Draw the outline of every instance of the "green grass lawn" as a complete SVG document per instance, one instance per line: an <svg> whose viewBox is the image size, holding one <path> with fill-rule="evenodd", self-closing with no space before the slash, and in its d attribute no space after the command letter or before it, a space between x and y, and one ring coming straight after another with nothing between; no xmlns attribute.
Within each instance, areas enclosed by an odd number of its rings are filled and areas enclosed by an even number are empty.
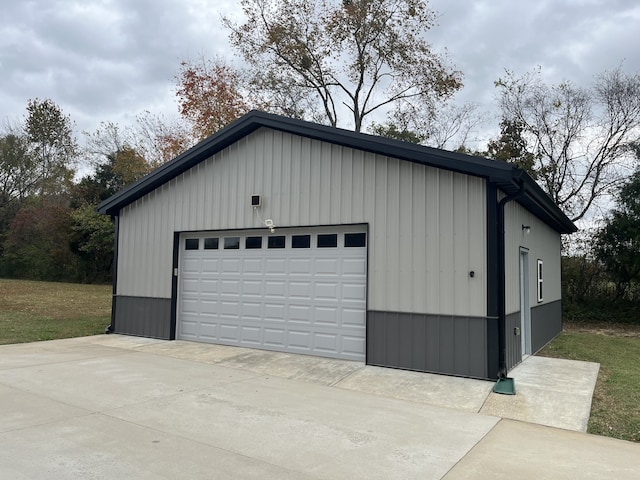
<svg viewBox="0 0 640 480"><path fill-rule="evenodd" d="M628 325L606 325L590 326L586 324L566 324L564 332L555 339L538 354L543 356L597 362L601 365L592 403L591 415L587 432L631 441L640 442L640 326L633 327Z"/></svg>
<svg viewBox="0 0 640 480"><path fill-rule="evenodd" d="M91 285L0 279L0 344L9 344L83 336L103 333L106 326L110 324L111 306L111 285Z"/></svg>

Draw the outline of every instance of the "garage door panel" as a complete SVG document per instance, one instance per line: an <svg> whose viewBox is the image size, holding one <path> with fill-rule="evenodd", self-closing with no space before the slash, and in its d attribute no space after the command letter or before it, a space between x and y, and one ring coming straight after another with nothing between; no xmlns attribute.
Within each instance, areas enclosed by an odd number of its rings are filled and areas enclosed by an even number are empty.
<svg viewBox="0 0 640 480"><path fill-rule="evenodd" d="M220 283L218 279L203 278L200 283L200 294L213 294L217 295L220 290Z"/></svg>
<svg viewBox="0 0 640 480"><path fill-rule="evenodd" d="M262 259L258 258L244 258L243 261L242 272L245 274L261 274L263 269Z"/></svg>
<svg viewBox="0 0 640 480"><path fill-rule="evenodd" d="M286 259L282 258L271 258L266 260L265 271L263 272L267 275L285 275L287 270L287 263Z"/></svg>
<svg viewBox="0 0 640 480"><path fill-rule="evenodd" d="M239 288L240 282L239 280L223 280L221 283L220 294L226 295L239 296L240 292Z"/></svg>
<svg viewBox="0 0 640 480"><path fill-rule="evenodd" d="M359 328L363 328L362 321L363 315L366 315L366 311L363 309L352 309L343 307L341 317L341 324L346 327L350 326Z"/></svg>
<svg viewBox="0 0 640 480"><path fill-rule="evenodd" d="M190 340L255 347L364 361L366 302L366 248L344 247L344 227L321 227L294 231L280 230L279 235L286 235L285 248L268 248L267 234L254 231L249 232L184 234L182 238L194 238L200 235L200 250L181 250L179 283L180 287L178 328L178 337ZM239 238L239 249L205 249L203 237L220 237L231 236ZM337 230L337 243L324 248L316 248L316 232L333 234ZM303 241L300 248L292 248L292 235L311 235L311 243L307 246ZM262 236L261 248L246 249L246 236ZM349 226L348 231L352 233L358 229Z"/></svg>
<svg viewBox="0 0 640 480"><path fill-rule="evenodd" d="M310 332L301 330L289 330L288 335L288 339L287 346L292 349L301 350L307 352L311 351L311 343L312 337Z"/></svg>
<svg viewBox="0 0 640 480"><path fill-rule="evenodd" d="M343 282L341 290L342 294L342 301L348 301L361 302L365 297L366 293L366 289L365 285L359 284L347 283Z"/></svg>
<svg viewBox="0 0 640 480"><path fill-rule="evenodd" d="M219 324L219 335L222 340L231 341L235 341L239 338L240 326L236 323L230 323L227 318L225 321Z"/></svg>
<svg viewBox="0 0 640 480"><path fill-rule="evenodd" d="M311 281L305 281L303 282L299 281L289 281L289 298L299 300L311 300Z"/></svg>
<svg viewBox="0 0 640 480"><path fill-rule="evenodd" d="M365 343L364 338L360 337L354 337L343 335L342 338L342 353L346 355L356 357L360 357L364 355L365 349Z"/></svg>
<svg viewBox="0 0 640 480"><path fill-rule="evenodd" d="M220 313L220 303L217 299L211 300L205 298L201 298L199 307L200 309L200 314L204 316L218 315L216 314Z"/></svg>
<svg viewBox="0 0 640 480"><path fill-rule="evenodd" d="M201 327L200 336L207 339L214 339L218 337L218 326L219 326L217 322L213 322L203 321L201 323Z"/></svg>
<svg viewBox="0 0 640 480"><path fill-rule="evenodd" d="M314 333L314 349L319 351L329 353L338 351L339 347L339 336L335 334Z"/></svg>
<svg viewBox="0 0 640 480"><path fill-rule="evenodd" d="M244 302L242 304L242 318L248 320L257 319L261 319L262 307L262 303Z"/></svg>
<svg viewBox="0 0 640 480"><path fill-rule="evenodd" d="M264 337L264 344L268 346L284 348L285 344L285 329L264 328L263 339Z"/></svg>
<svg viewBox="0 0 640 480"><path fill-rule="evenodd" d="M220 307L219 314L227 318L239 318L240 314L240 302L235 302L223 301L219 303Z"/></svg>
<svg viewBox="0 0 640 480"><path fill-rule="evenodd" d="M344 276L355 276L359 278L363 278L366 274L366 263L362 262L361 258L342 258L341 273Z"/></svg>
<svg viewBox="0 0 640 480"><path fill-rule="evenodd" d="M307 258L291 258L288 263L289 263L289 270L290 274L295 275L299 275L310 276L312 271L312 263L311 259Z"/></svg>
<svg viewBox="0 0 640 480"><path fill-rule="evenodd" d="M220 263L219 259L209 259L205 258L200 260L201 262L201 271L206 274L218 274L220 270Z"/></svg>
<svg viewBox="0 0 640 480"><path fill-rule="evenodd" d="M224 258L222 261L222 267L221 272L226 273L237 274L240 270L240 258Z"/></svg>
<svg viewBox="0 0 640 480"><path fill-rule="evenodd" d="M247 326L246 325L241 327L241 339L244 344L251 344L259 346L261 341L261 327Z"/></svg>
<svg viewBox="0 0 640 480"><path fill-rule="evenodd" d="M245 296L258 297L262 297L263 295L262 287L263 283L259 280L243 280L242 285L242 294Z"/></svg>
<svg viewBox="0 0 640 480"><path fill-rule="evenodd" d="M200 283L198 280L194 279L186 279L183 283L183 293L186 294L195 293L196 295L199 291L200 287Z"/></svg>
<svg viewBox="0 0 640 480"><path fill-rule="evenodd" d="M338 285L334 282L316 282L315 287L314 298L320 300L330 300L335 301L338 297Z"/></svg>
<svg viewBox="0 0 640 480"><path fill-rule="evenodd" d="M199 258L184 258L182 263L182 267L183 273L187 274L192 273L196 273L200 271L201 262Z"/></svg>
<svg viewBox="0 0 640 480"><path fill-rule="evenodd" d="M315 262L315 275L324 275L337 276L339 273L339 263L338 259L332 258L318 258Z"/></svg>
<svg viewBox="0 0 640 480"><path fill-rule="evenodd" d="M199 306L199 299L184 298L182 302L182 306L181 311L183 313L191 313L196 314L200 311Z"/></svg>
<svg viewBox="0 0 640 480"><path fill-rule="evenodd" d="M308 305L288 305L288 318L291 322L296 323L303 323L310 324L312 321L312 308Z"/></svg>
<svg viewBox="0 0 640 480"><path fill-rule="evenodd" d="M338 316L337 307L319 307L314 307L314 312L315 324L319 326L338 326Z"/></svg>
<svg viewBox="0 0 640 480"><path fill-rule="evenodd" d="M281 280L266 280L264 284L265 286L264 296L268 299L271 298L285 298L285 281Z"/></svg>
<svg viewBox="0 0 640 480"><path fill-rule="evenodd" d="M264 306L265 319L267 320L279 322L285 322L285 305L281 304L265 303Z"/></svg>
<svg viewBox="0 0 640 480"><path fill-rule="evenodd" d="M188 335L195 338L198 335L200 326L199 322L184 321L181 325L183 335Z"/></svg>

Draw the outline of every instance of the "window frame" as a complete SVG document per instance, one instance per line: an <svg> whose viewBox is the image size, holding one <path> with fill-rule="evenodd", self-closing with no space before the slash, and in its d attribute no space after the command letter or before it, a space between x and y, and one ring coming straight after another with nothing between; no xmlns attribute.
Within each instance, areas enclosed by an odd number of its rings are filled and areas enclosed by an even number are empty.
<svg viewBox="0 0 640 480"><path fill-rule="evenodd" d="M537 293L537 302L540 303L544 301L543 289L544 277L544 268L542 259L537 259L536 277L537 281L536 283L537 289L536 287Z"/></svg>
<svg viewBox="0 0 640 480"><path fill-rule="evenodd" d="M241 240L239 236L227 236L229 237L224 237L223 245L223 249L226 250L240 250ZM232 245L231 246L231 241L237 242ZM230 242L226 242L229 240Z"/></svg>
<svg viewBox="0 0 640 480"><path fill-rule="evenodd" d="M285 249L286 247L286 235L275 235L273 236L268 236L267 239L267 249ZM275 241L278 240L278 241L282 240L282 242L281 247L278 243L276 246Z"/></svg>
<svg viewBox="0 0 640 480"><path fill-rule="evenodd" d="M338 248L338 233L318 233L316 236L316 248ZM325 240L329 240L334 240L329 244L323 244Z"/></svg>
<svg viewBox="0 0 640 480"><path fill-rule="evenodd" d="M245 236L244 238L245 250L255 250L262 249L263 247L263 237L261 236Z"/></svg>
<svg viewBox="0 0 640 480"><path fill-rule="evenodd" d="M198 238L186 238L185 241L185 248L184 246L185 251L189 251L200 250L200 239Z"/></svg>
<svg viewBox="0 0 640 480"><path fill-rule="evenodd" d="M291 249L307 249L311 248L311 234L296 234L291 236ZM298 242L304 239L304 245L300 245Z"/></svg>
<svg viewBox="0 0 640 480"><path fill-rule="evenodd" d="M218 250L220 245L219 238L220 237L205 237L203 243L204 250Z"/></svg>

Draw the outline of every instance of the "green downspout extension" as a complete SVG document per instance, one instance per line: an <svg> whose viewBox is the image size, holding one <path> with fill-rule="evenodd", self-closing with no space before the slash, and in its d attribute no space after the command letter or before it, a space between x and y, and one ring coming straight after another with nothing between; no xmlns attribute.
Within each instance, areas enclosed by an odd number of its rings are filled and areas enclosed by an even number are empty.
<svg viewBox="0 0 640 480"><path fill-rule="evenodd" d="M518 191L501 199L498 204L498 249L499 281L498 292L500 297L498 303L498 330L499 363L498 380L493 389L494 393L511 394L515 394L515 387L513 379L507 377L506 352L506 295L505 254L506 250L505 239L505 205L509 202L517 199L521 197L525 194L525 187L521 172L519 176L513 179L520 189Z"/></svg>

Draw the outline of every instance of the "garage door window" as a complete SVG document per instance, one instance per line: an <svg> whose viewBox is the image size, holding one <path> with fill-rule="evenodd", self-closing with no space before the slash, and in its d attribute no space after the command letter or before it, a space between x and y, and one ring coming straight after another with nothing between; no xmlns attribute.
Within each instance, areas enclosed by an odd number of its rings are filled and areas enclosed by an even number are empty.
<svg viewBox="0 0 640 480"><path fill-rule="evenodd" d="M344 246L347 247L366 247L366 233L345 233Z"/></svg>
<svg viewBox="0 0 640 480"><path fill-rule="evenodd" d="M285 248L285 236L270 236L272 237L268 237L268 248L273 249L281 249Z"/></svg>
<svg viewBox="0 0 640 480"><path fill-rule="evenodd" d="M310 235L293 235L292 238L292 248L310 248Z"/></svg>
<svg viewBox="0 0 640 480"><path fill-rule="evenodd" d="M261 249L262 247L262 237L246 237L245 242L245 248L248 249Z"/></svg>
<svg viewBox="0 0 640 480"><path fill-rule="evenodd" d="M317 244L318 248L333 248L337 247L337 234L318 234L317 239Z"/></svg>
<svg viewBox="0 0 640 480"><path fill-rule="evenodd" d="M204 249L207 250L215 249L216 251L219 247L219 239L217 238L205 238L204 241Z"/></svg>
<svg viewBox="0 0 640 480"><path fill-rule="evenodd" d="M198 250L199 248L199 240L200 239L197 238L193 239L186 239L185 242L185 249L188 250Z"/></svg>
<svg viewBox="0 0 640 480"><path fill-rule="evenodd" d="M238 237L225 237L224 240L224 249L239 249L240 243L240 238Z"/></svg>

